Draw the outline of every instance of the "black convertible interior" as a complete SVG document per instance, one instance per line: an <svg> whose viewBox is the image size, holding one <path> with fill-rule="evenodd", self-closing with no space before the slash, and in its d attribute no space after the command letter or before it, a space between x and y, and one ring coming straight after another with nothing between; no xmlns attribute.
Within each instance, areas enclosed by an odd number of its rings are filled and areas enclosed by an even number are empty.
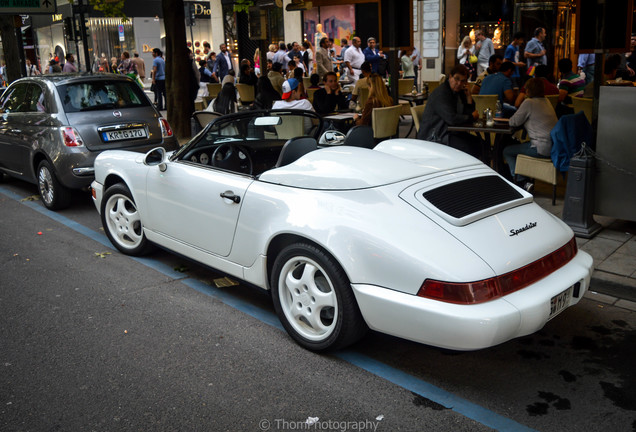
<svg viewBox="0 0 636 432"><path fill-rule="evenodd" d="M286 143L294 138L304 137L301 144L291 144L297 151L301 147L305 149L311 148L322 129L322 120L318 115L312 112L292 110L274 110L270 111L245 111L217 118L212 121L195 137L175 154L174 158L183 162L207 166L253 176L257 176L262 173L277 166L282 150Z"/></svg>

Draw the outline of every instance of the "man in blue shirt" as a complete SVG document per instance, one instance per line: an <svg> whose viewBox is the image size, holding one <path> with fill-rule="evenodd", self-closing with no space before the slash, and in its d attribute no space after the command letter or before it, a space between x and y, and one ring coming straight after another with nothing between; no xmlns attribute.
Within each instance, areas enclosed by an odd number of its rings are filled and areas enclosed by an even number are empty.
<svg viewBox="0 0 636 432"><path fill-rule="evenodd" d="M517 110L514 108L515 96L510 78L512 75L515 67L513 63L506 60L501 66L498 73L486 76L482 83L479 95L498 95L501 104L504 117L509 117Z"/></svg>
<svg viewBox="0 0 636 432"><path fill-rule="evenodd" d="M167 108L165 77L165 62L162 56L162 51L158 48L154 48L152 52L153 59L152 78L152 84L154 85L155 103L157 105L157 109L161 111Z"/></svg>
<svg viewBox="0 0 636 432"><path fill-rule="evenodd" d="M520 70L518 69L521 67L525 67L525 63L520 61L520 54L519 47L525 41L525 36L523 32L518 32L513 35L513 40L511 44L506 48L504 55L504 59L509 61L513 63L515 67L514 71L511 77L513 88L518 89L522 86Z"/></svg>
<svg viewBox="0 0 636 432"><path fill-rule="evenodd" d="M378 66L380 59L386 58L382 51L376 48L376 41L374 37L370 37L367 41L368 46L364 49L363 53L365 56L365 60L371 64L373 74L378 72Z"/></svg>
<svg viewBox="0 0 636 432"><path fill-rule="evenodd" d="M546 51L542 44L546 37L546 32L545 28L540 27L534 30L534 36L527 44L524 52L524 56L527 60L528 70L532 67L540 64L547 65L547 60Z"/></svg>
<svg viewBox="0 0 636 432"><path fill-rule="evenodd" d="M585 75L585 83L586 85L594 80L595 66L595 53L589 54L579 54L577 64L579 75L582 71Z"/></svg>

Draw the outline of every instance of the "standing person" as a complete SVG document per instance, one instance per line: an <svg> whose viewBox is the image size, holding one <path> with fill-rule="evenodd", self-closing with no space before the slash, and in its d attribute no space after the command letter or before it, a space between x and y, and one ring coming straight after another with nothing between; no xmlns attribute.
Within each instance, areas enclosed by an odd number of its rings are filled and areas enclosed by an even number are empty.
<svg viewBox="0 0 636 432"><path fill-rule="evenodd" d="M218 81L222 82L224 77L227 75L230 69L233 69L231 59L225 43L219 45L220 51L217 56L214 69L213 74Z"/></svg>
<svg viewBox="0 0 636 432"><path fill-rule="evenodd" d="M281 65L281 70L286 68L285 66L289 60L288 58L286 61L287 54L286 50L286 46L284 42L281 42L278 49L275 54L273 58L273 63L280 63Z"/></svg>
<svg viewBox="0 0 636 432"><path fill-rule="evenodd" d="M589 54L579 54L578 57L577 65L579 76L582 72L584 75L585 83L586 85L594 80L595 64L595 56L594 52Z"/></svg>
<svg viewBox="0 0 636 432"><path fill-rule="evenodd" d="M166 97L165 72L165 62L162 56L162 51L158 48L154 48L152 51L153 58L152 79L152 84L154 85L155 101L158 110L163 110L168 107L163 105L167 103Z"/></svg>
<svg viewBox="0 0 636 432"><path fill-rule="evenodd" d="M361 72L361 67L365 60L365 56L361 49L361 39L355 35L352 40L352 46L346 49L343 60L345 66L349 71L350 76L356 81L359 79Z"/></svg>
<svg viewBox="0 0 636 432"><path fill-rule="evenodd" d="M523 85L521 72L520 68L525 67L525 63L520 60L520 53L519 46L524 43L525 37L524 33L520 32L516 32L513 36L513 40L510 45L506 49L504 55L504 60L507 60L511 62L515 65L515 69L511 77L513 88L517 90Z"/></svg>
<svg viewBox="0 0 636 432"><path fill-rule="evenodd" d="M469 36L465 36L459 46L457 53L457 57L458 63L464 65L467 69L469 73L469 80L474 80L477 74L477 70L475 64L477 62L471 62L471 58L476 58L475 54L475 49Z"/></svg>
<svg viewBox="0 0 636 432"><path fill-rule="evenodd" d="M121 56L121 61L118 67L118 72L126 75L131 74L136 74L136 67L135 63L131 60L129 52L124 51Z"/></svg>
<svg viewBox="0 0 636 432"><path fill-rule="evenodd" d="M532 68L540 64L543 65L547 65L546 49L544 48L543 43L546 37L546 32L545 28L539 27L534 30L534 36L526 45L524 52L524 56L527 60L528 74L532 76L534 71Z"/></svg>
<svg viewBox="0 0 636 432"><path fill-rule="evenodd" d="M207 61L205 60L200 60L199 63L200 83L207 83L211 82L212 74L212 73L207 67Z"/></svg>
<svg viewBox="0 0 636 432"><path fill-rule="evenodd" d="M369 62L371 65L373 73L378 73L378 66L381 59L385 59L386 57L382 51L376 48L376 39L373 37L369 37L367 40L367 46L363 52L365 57L365 61Z"/></svg>
<svg viewBox="0 0 636 432"><path fill-rule="evenodd" d="M26 58L26 62L27 76L33 76L40 75L40 72L36 66L37 65L32 64L30 60Z"/></svg>
<svg viewBox="0 0 636 432"><path fill-rule="evenodd" d="M525 87L528 97L521 105L518 111L510 118L509 123L511 127L519 127L523 126L526 130L530 139L529 142L511 145L506 147L503 152L503 156L509 166L511 175L524 189L531 193L533 187L529 179L522 176L515 177L516 157L520 154L542 158L550 158L552 143L550 133L557 123L557 117L552 105L544 95L544 81L539 78L532 78L526 82Z"/></svg>
<svg viewBox="0 0 636 432"><path fill-rule="evenodd" d="M114 73L118 73L118 64L117 57L111 57L110 68L110 72Z"/></svg>
<svg viewBox="0 0 636 432"><path fill-rule="evenodd" d="M268 47L268 51L266 54L266 59L273 62L274 56L277 50L277 45L272 43Z"/></svg>
<svg viewBox="0 0 636 432"><path fill-rule="evenodd" d="M62 72L62 68L60 67L58 62L53 58L52 58L49 63L48 73L60 73ZM3 82L4 81L5 71L6 68L3 63L1 76L2 74L3 78Z"/></svg>
<svg viewBox="0 0 636 432"><path fill-rule="evenodd" d="M411 78L415 79L415 75L413 62L411 57L412 49L409 47L407 47L402 54L401 61L401 65L403 74L402 78Z"/></svg>
<svg viewBox="0 0 636 432"><path fill-rule="evenodd" d="M142 83L146 76L145 69L145 64L144 60L140 58L139 53L136 52L132 55L134 56L132 60L134 63L136 67L139 77L142 81Z"/></svg>
<svg viewBox="0 0 636 432"><path fill-rule="evenodd" d="M261 76L261 70L260 63L261 59L260 48L256 48L255 53L253 58L254 62L254 71L257 76Z"/></svg>
<svg viewBox="0 0 636 432"><path fill-rule="evenodd" d="M320 41L320 47L316 54L317 68L317 72L321 79L323 79L326 73L332 70L332 63L328 53L329 45L329 40L327 37L323 37Z"/></svg>
<svg viewBox="0 0 636 432"><path fill-rule="evenodd" d="M64 65L62 72L67 73L76 73L78 70L74 62L75 61L74 56L72 53L68 53L65 57L66 58L66 62Z"/></svg>
<svg viewBox="0 0 636 432"><path fill-rule="evenodd" d="M347 101L345 96L342 91L338 82L338 78L336 72L328 72L325 76L325 86L314 93L313 106L316 112L320 114L325 114L333 112L339 109L347 109Z"/></svg>
<svg viewBox="0 0 636 432"><path fill-rule="evenodd" d="M476 136L463 132L448 132L448 126L465 124L479 118L472 96L467 87L468 72L464 65L456 65L451 70L448 79L441 84L430 94L420 122L420 129L416 138L444 144L469 154L480 159L484 151L484 142Z"/></svg>
<svg viewBox="0 0 636 432"><path fill-rule="evenodd" d="M494 46L492 40L486 36L483 30L477 30L475 34L478 41L475 48L478 53L477 72L478 75L482 74L489 66L489 60L491 56L495 54Z"/></svg>
<svg viewBox="0 0 636 432"><path fill-rule="evenodd" d="M378 74L373 73L368 77L369 92L369 96L361 114L355 114L353 118L357 125L372 125L372 114L373 108L379 108L393 106L393 100L389 95L385 84L381 76Z"/></svg>
<svg viewBox="0 0 636 432"><path fill-rule="evenodd" d="M304 49L303 58L303 63L306 65L307 75L311 75L315 68L315 57L313 51L313 47L309 41L305 40L302 45Z"/></svg>
<svg viewBox="0 0 636 432"><path fill-rule="evenodd" d="M422 64L421 54L417 48L418 47L413 47L413 50L411 54L411 59L413 63L416 90L419 92L419 83L418 78L419 74L419 70L421 70Z"/></svg>

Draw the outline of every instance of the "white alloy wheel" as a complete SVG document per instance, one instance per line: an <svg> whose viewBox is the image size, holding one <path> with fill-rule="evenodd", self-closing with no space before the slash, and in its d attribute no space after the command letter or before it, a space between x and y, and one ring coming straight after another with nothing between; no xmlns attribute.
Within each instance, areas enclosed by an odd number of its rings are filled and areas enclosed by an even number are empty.
<svg viewBox="0 0 636 432"><path fill-rule="evenodd" d="M321 341L329 337L336 325L338 314L338 304L333 285L324 269L318 263L304 256L298 256L290 259L286 262L281 271L278 287L281 307L290 324L298 334L309 341Z"/></svg>
<svg viewBox="0 0 636 432"><path fill-rule="evenodd" d="M143 226L139 212L128 188L122 184L116 184L107 189L102 201L101 217L103 226L110 240L121 252L131 255L142 255L148 251L149 244L143 231Z"/></svg>
<svg viewBox="0 0 636 432"><path fill-rule="evenodd" d="M274 306L281 322L292 338L303 347L315 351L333 350L352 344L362 337L368 329L360 312L348 279L345 272L335 259L323 250L311 244L298 243L285 247L276 257L272 270L270 284Z"/></svg>

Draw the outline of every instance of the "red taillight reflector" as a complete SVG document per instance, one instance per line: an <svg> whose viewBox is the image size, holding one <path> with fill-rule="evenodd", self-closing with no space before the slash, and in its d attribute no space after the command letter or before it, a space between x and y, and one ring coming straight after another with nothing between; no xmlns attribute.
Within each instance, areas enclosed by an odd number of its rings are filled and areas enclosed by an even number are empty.
<svg viewBox="0 0 636 432"><path fill-rule="evenodd" d="M71 127L65 127L61 129L62 137L65 145L69 147L79 146L83 146L83 141L75 128Z"/></svg>
<svg viewBox="0 0 636 432"><path fill-rule="evenodd" d="M499 276L479 281L462 283L438 281L429 279L425 280L418 292L418 296L451 303L462 304L474 304L489 301L526 287L545 277L571 260L577 254L577 246L574 236L567 244L550 254L536 261L518 269Z"/></svg>
<svg viewBox="0 0 636 432"><path fill-rule="evenodd" d="M96 192L96 190L95 189L91 187L90 190L91 188L91 192L93 199L97 199Z"/></svg>
<svg viewBox="0 0 636 432"><path fill-rule="evenodd" d="M173 136L173 132L167 120L163 118L160 118L159 120L161 128L163 138L171 137Z"/></svg>

